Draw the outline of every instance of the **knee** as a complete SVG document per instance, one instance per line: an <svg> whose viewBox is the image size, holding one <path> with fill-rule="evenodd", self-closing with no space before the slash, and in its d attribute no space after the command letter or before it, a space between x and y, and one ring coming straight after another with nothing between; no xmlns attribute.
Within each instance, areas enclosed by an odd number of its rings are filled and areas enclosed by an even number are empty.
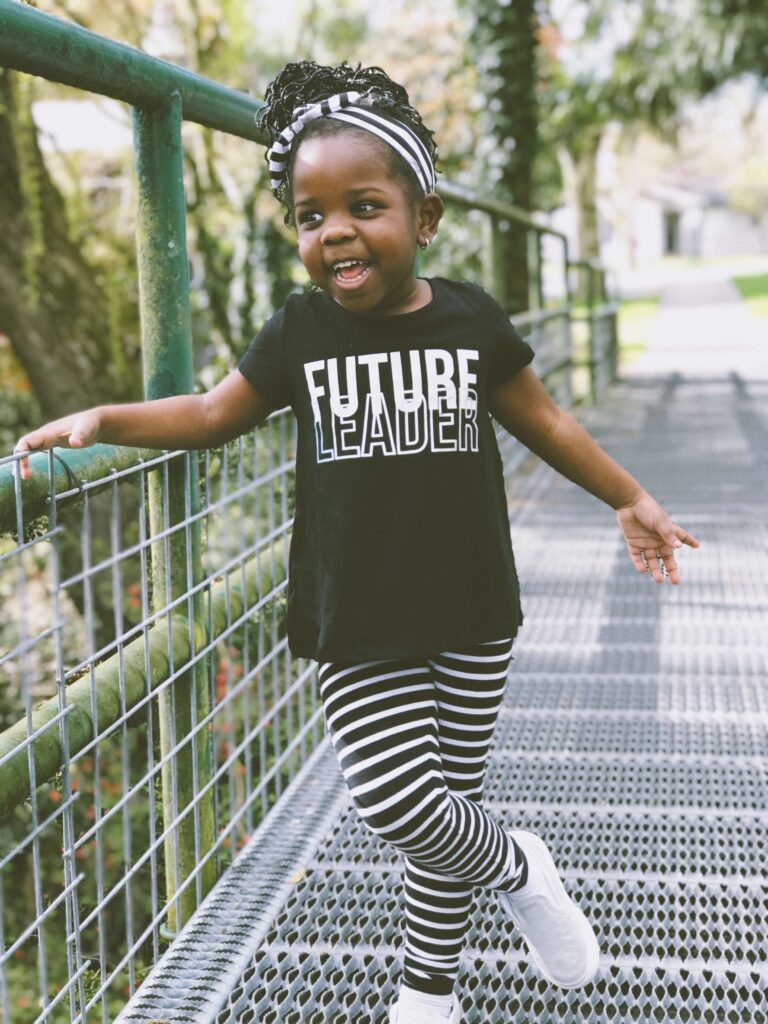
<svg viewBox="0 0 768 1024"><path fill-rule="evenodd" d="M483 797L484 779L479 781L476 779L463 779L459 777L451 778L446 772L446 781L449 792L453 795L458 796L474 803L482 803Z"/></svg>
<svg viewBox="0 0 768 1024"><path fill-rule="evenodd" d="M395 845L410 841L418 842L421 837L435 834L450 818L453 812L447 792L434 789L426 798L416 799L410 794L397 793L395 800L391 793L388 797L379 791L378 798L370 799L371 794L367 794L365 799L353 798L358 813L369 830L380 837Z"/></svg>

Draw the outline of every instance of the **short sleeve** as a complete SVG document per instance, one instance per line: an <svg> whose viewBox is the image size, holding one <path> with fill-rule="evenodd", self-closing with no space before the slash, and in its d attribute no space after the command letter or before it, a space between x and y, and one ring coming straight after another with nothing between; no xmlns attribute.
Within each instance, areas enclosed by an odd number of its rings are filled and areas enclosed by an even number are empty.
<svg viewBox="0 0 768 1024"><path fill-rule="evenodd" d="M251 342L248 348L239 361L238 368L246 379L268 402L275 409L280 409L292 403L292 393L290 375L287 365L286 351L283 337L284 311L281 309L268 320Z"/></svg>
<svg viewBox="0 0 768 1024"><path fill-rule="evenodd" d="M488 308L489 323L491 342L491 355L488 378L490 387L497 387L509 379L530 363L534 357L534 351L521 337L502 308L491 296L484 292Z"/></svg>

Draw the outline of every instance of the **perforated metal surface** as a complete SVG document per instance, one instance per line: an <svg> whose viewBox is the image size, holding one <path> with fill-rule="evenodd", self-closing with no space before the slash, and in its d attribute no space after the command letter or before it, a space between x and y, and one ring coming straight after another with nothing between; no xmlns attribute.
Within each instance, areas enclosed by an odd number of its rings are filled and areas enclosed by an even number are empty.
<svg viewBox="0 0 768 1024"><path fill-rule="evenodd" d="M321 744L256 832L242 853L231 866L115 1022L149 1022L153 1024L182 1021L198 1024L211 1020L226 999L269 928L271 922L293 890L295 874L309 858L340 813L347 800L326 740Z"/></svg>
<svg viewBox="0 0 768 1024"><path fill-rule="evenodd" d="M768 389L755 385L753 398L739 381L658 383L648 379L617 387L608 404L585 418L598 439L656 493L676 519L701 538L702 549L682 554L682 586L657 586L632 570L609 510L545 469L528 481L512 512L526 616L493 745L484 801L501 824L537 831L549 844L567 887L594 925L601 945L601 964L595 984L571 993L551 987L527 965L520 937L487 892L476 890L471 929L458 982L463 1024L635 1021L768 1022L768 698L765 620L768 566L763 519L766 480L764 402ZM203 1016L188 993L184 1008L154 1013L155 1019L236 1024L384 1024L399 981L402 961L403 893L399 854L363 828L342 788L332 751L323 749L310 775L336 806L321 822L310 786L298 784L292 808L300 821L305 807L315 807L316 840L282 860L284 881L300 862L304 875L276 893L244 968L210 1016ZM242 886L249 887L248 860L256 857L253 844L242 857ZM175 976L179 987L196 975L188 960ZM274 832L253 843L278 842ZM154 1019L137 1011L130 1021Z"/></svg>
<svg viewBox="0 0 768 1024"><path fill-rule="evenodd" d="M523 962L477 960L459 973L458 986L466 995L462 998L463 1020L475 1024L493 1021L548 1022L625 1021L765 1021L765 996L755 989L759 977L683 968L673 971L618 965L610 967L592 995L559 992L536 978ZM399 964L394 956L373 955L354 948L334 953L266 950L259 953L253 967L265 980L236 1018L241 1024L342 1024L361 1021L384 1024L387 1019L383 1007L396 997L391 979Z"/></svg>

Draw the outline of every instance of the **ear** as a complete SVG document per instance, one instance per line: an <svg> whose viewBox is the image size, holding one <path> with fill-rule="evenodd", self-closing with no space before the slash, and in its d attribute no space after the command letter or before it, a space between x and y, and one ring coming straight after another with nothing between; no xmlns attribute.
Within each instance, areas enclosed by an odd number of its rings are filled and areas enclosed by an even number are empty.
<svg viewBox="0 0 768 1024"><path fill-rule="evenodd" d="M428 193L421 201L418 210L418 229L420 237L425 237L431 241L437 233L440 221L443 215L444 207L442 199L435 193Z"/></svg>

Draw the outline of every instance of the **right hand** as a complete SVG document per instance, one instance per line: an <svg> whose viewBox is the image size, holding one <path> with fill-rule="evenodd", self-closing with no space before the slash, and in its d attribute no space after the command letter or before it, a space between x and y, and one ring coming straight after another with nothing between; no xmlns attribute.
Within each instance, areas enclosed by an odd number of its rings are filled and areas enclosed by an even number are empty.
<svg viewBox="0 0 768 1024"><path fill-rule="evenodd" d="M23 436L14 447L14 454L23 451L44 450L56 447L83 448L98 443L101 419L98 409L92 409L70 415L51 422ZM28 459L23 457L18 464L22 479L28 479L31 474Z"/></svg>
<svg viewBox="0 0 768 1024"><path fill-rule="evenodd" d="M697 549L701 542L672 520L661 505L644 489L637 498L629 504L616 509L616 517L624 535L631 561L638 572L649 573L656 583L663 583L665 573L671 584L679 584L678 568L673 551L681 549L684 544Z"/></svg>

